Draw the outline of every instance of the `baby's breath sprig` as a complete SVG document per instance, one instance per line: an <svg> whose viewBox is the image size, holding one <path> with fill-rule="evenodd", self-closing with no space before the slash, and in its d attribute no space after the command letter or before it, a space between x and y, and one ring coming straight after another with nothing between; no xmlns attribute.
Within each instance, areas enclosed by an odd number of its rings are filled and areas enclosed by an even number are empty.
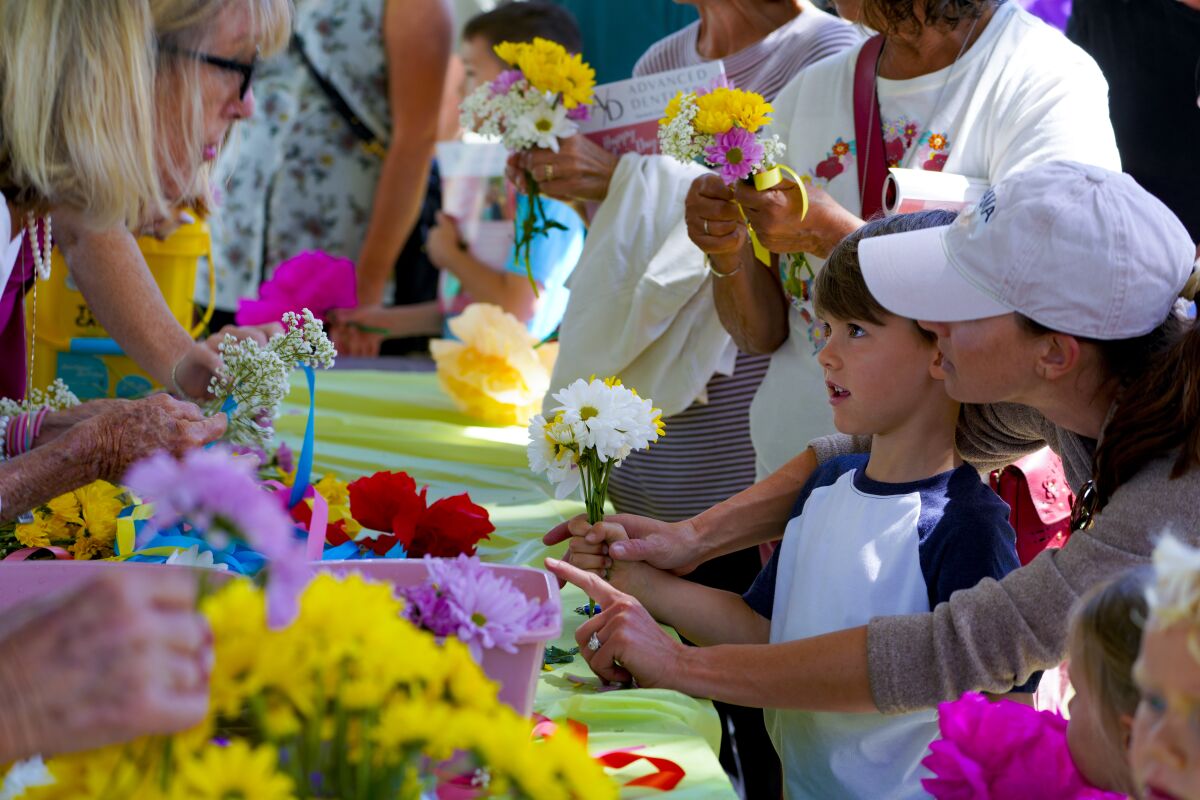
<svg viewBox="0 0 1200 800"><path fill-rule="evenodd" d="M0 399L0 416L14 416L28 410L44 408L50 411L59 411L79 405L80 400L61 379L57 379L44 390L34 389L29 392L27 401L16 401L9 398Z"/></svg>
<svg viewBox="0 0 1200 800"><path fill-rule="evenodd" d="M225 439L235 444L263 447L275 436L272 424L290 388L290 374L295 367L304 365L326 369L333 366L337 353L324 331L322 323L306 308L299 315L290 311L281 319L286 332L274 335L264 347L251 339L238 340L228 334L219 346L223 366L211 380L209 390L213 398L204 408L208 416L222 412L231 397L235 406L227 410L229 421Z"/></svg>

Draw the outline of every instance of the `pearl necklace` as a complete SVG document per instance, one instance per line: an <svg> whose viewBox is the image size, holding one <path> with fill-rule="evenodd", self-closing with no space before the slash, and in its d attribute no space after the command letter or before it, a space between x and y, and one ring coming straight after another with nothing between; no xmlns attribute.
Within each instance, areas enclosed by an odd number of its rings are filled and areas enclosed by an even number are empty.
<svg viewBox="0 0 1200 800"><path fill-rule="evenodd" d="M38 277L44 281L49 279L51 272L51 263L53 243L52 238L51 218L49 214L43 216L39 219L31 212L27 212L26 229L30 238L30 244L33 255L35 270ZM37 235L39 221L44 232L44 236L40 244Z"/></svg>

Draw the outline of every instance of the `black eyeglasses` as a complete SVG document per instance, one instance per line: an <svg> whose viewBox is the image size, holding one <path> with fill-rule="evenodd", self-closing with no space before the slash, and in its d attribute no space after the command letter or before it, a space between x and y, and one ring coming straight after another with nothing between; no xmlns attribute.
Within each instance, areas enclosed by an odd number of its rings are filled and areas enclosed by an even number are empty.
<svg viewBox="0 0 1200 800"><path fill-rule="evenodd" d="M241 84L239 90L239 99L244 100L249 90L258 59L257 55L249 62L244 62L223 58L199 51L178 49L165 44L161 49L166 52L187 57L228 71L235 72L241 75Z"/></svg>
<svg viewBox="0 0 1200 800"><path fill-rule="evenodd" d="M1071 509L1071 520L1070 527L1072 532L1085 531L1091 528L1094 523L1094 516L1096 512L1100 497L1093 480L1089 480L1082 487Z"/></svg>

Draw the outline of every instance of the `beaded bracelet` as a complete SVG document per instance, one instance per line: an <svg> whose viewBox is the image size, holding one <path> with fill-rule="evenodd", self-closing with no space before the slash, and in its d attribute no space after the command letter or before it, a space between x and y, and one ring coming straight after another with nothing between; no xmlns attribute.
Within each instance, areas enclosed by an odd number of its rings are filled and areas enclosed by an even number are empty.
<svg viewBox="0 0 1200 800"><path fill-rule="evenodd" d="M0 461L8 460L7 434L10 422L12 418L9 416L0 416Z"/></svg>

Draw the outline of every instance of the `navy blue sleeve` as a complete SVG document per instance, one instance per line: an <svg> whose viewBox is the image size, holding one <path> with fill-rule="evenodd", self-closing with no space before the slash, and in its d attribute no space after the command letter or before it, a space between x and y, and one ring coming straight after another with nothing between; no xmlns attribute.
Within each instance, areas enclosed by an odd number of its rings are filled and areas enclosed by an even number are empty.
<svg viewBox="0 0 1200 800"><path fill-rule="evenodd" d="M780 548L776 547L766 565L760 572L750 587L743 595L743 599L749 607L761 616L769 620L772 615Z"/></svg>
<svg viewBox="0 0 1200 800"><path fill-rule="evenodd" d="M840 476L851 469L862 468L870 456L866 454L854 454L833 459L817 469L805 484L800 493L789 517L789 521L801 515L808 498L815 489L835 483ZM751 586L743 595L743 600L757 613L767 619L771 619L776 585L780 547L776 547L770 559Z"/></svg>
<svg viewBox="0 0 1200 800"><path fill-rule="evenodd" d="M922 530L921 559L929 593L930 609L949 599L955 591L971 588L986 578L999 580L1020 566L1016 551L1015 534L1009 522L1009 507L981 481L973 468L963 466L952 475L947 486L944 505L939 509L935 504L922 504L922 523L928 522L928 530ZM1041 676L1037 672L1025 686L1017 687L1012 691L1034 691Z"/></svg>

